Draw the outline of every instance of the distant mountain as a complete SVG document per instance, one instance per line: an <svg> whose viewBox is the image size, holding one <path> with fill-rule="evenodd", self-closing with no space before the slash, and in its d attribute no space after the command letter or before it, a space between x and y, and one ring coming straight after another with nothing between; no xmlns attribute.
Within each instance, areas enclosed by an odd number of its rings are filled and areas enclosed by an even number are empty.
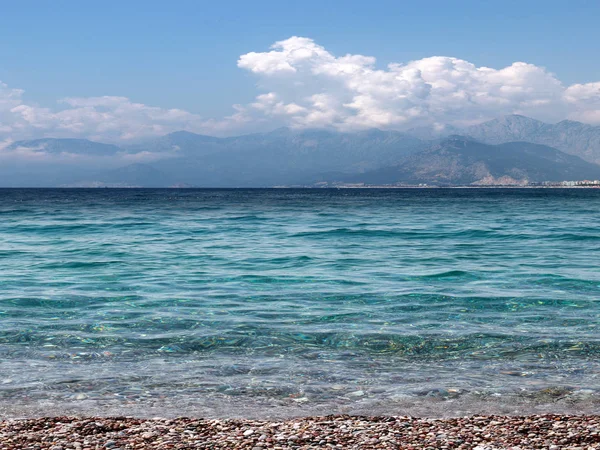
<svg viewBox="0 0 600 450"><path fill-rule="evenodd" d="M461 136L453 136L424 151L407 156L398 164L358 175L347 177L341 181L383 184L404 183L415 184L424 183L441 185L496 184L517 184L529 182L571 180L578 179L600 179L600 166L589 162L547 146L523 142L514 142L496 145L489 145Z"/></svg>
<svg viewBox="0 0 600 450"><path fill-rule="evenodd" d="M187 133L175 133L165 136L135 149L159 152L170 152L175 156L152 165L179 183L187 183L199 186L270 186L278 184L289 184L302 183L319 173L333 170L349 173L363 172L394 163L406 155L426 147L423 141L403 133L391 131L371 130L354 133L342 133L325 130L305 130L299 131L281 128L274 131L221 139Z"/></svg>
<svg viewBox="0 0 600 450"><path fill-rule="evenodd" d="M20 149L28 149L56 155L63 153L72 154L94 156L112 156L123 150L115 145L95 142L84 139L68 139L46 138L44 139L28 140L16 141L6 148L5 151L14 151Z"/></svg>
<svg viewBox="0 0 600 450"><path fill-rule="evenodd" d="M557 149L593 162L600 162L600 128L571 121L549 124L519 115L512 115L466 128L457 133L455 127L443 126L415 128L406 133L374 129L349 133L318 129L299 130L282 128L270 132L225 138L212 137L182 131L123 147L80 139L41 139L15 142L1 151L6 155L0 166L0 186L117 185L153 187L179 185L205 187L261 187L277 185L305 185L328 179L373 178L377 184L392 180L410 182L468 183L505 176L515 180L590 179L596 168L577 159L569 159ZM448 133L470 136L445 140ZM502 147L491 147L485 144L504 144L510 142L520 142ZM19 153L20 157L10 156L11 151ZM145 164L128 164L134 160ZM458 141L468 142L462 148Z"/></svg>
<svg viewBox="0 0 600 450"><path fill-rule="evenodd" d="M87 180L103 168L114 167L118 163L117 154L124 152L119 146L95 142L84 139L64 139L47 138L43 139L17 141L2 149L2 154L9 154L14 152L22 157L9 157L3 158L0 167L0 187L50 187L73 184L81 180Z"/></svg>
<svg viewBox="0 0 600 450"><path fill-rule="evenodd" d="M169 152L182 155L185 154L194 154L197 156L203 154L208 154L216 152L221 149L221 144L224 139L215 137L197 134L185 131L178 131L153 139L149 139L144 142L126 147L127 150L132 153L140 151L148 151L156 153Z"/></svg>
<svg viewBox="0 0 600 450"><path fill-rule="evenodd" d="M466 135L485 143L496 144L519 141L535 143L550 146L570 154L578 156L590 162L600 163L600 126L593 126L574 121L565 120L555 124L550 124L520 115L510 115L461 129L447 126L415 129L409 131L408 133L417 137L433 139L454 134Z"/></svg>
<svg viewBox="0 0 600 450"><path fill-rule="evenodd" d="M342 133L326 130L296 130L281 128L271 132L224 138L205 136L183 131L173 133L141 143L123 147L80 139L41 139L15 142L6 148L6 152L28 149L41 155L58 156L53 159L33 157L27 154L9 161L0 168L0 185L21 186L54 186L58 185L81 186L130 185L152 187L156 186L187 185L213 187L254 187L304 183L320 173L330 171L349 173L360 173L395 163L406 155L426 147L426 143L408 134L392 131L370 130L353 133ZM125 156L144 152L147 163L130 165L120 168L114 165L124 161ZM82 158L68 158L72 154Z"/></svg>
<svg viewBox="0 0 600 450"><path fill-rule="evenodd" d="M526 141L551 146L570 154L576 155L590 162L600 163L600 126L593 126L574 121L565 120L555 124L549 124L519 115L511 115L470 127L464 130L465 134L482 141L493 144L514 141Z"/></svg>
<svg viewBox="0 0 600 450"><path fill-rule="evenodd" d="M545 139L547 134L552 131L553 125L542 122L525 116L517 115L509 115L479 124L468 127L461 130L464 135L467 135L486 143L495 144L519 141L532 142L532 139Z"/></svg>

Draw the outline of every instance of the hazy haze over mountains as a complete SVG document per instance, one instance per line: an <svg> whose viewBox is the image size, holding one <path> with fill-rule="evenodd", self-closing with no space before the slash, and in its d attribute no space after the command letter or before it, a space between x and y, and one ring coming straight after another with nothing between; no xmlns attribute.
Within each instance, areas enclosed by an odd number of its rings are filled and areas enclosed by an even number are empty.
<svg viewBox="0 0 600 450"><path fill-rule="evenodd" d="M600 162L600 128L572 121L549 124L519 115L511 115L462 129L450 126L422 127L402 132L373 129L348 133L324 129L310 129L298 130L287 128L235 137L220 138L181 131L124 147L81 139L42 139L14 142L1 150L0 186L145 186L256 187L263 186L309 184L320 181L361 180L378 184L395 182L472 183L479 180L506 177L518 181L549 181L554 180L596 178L596 163ZM485 144L504 144L516 141L513 145L490 146ZM450 134L456 137L444 141Z"/></svg>
<svg viewBox="0 0 600 450"><path fill-rule="evenodd" d="M422 141L400 132L371 130L354 133L342 133L325 130L313 130L295 131L284 127L269 133L262 133L230 138L219 139L187 133L174 133L159 140L165 145L157 150L164 153L174 151L177 156L160 162L160 169L170 174L178 174L178 183L217 186L268 186L278 184L288 184L303 183L315 174L328 171L361 172L394 163L403 155L420 150L426 146Z"/></svg>

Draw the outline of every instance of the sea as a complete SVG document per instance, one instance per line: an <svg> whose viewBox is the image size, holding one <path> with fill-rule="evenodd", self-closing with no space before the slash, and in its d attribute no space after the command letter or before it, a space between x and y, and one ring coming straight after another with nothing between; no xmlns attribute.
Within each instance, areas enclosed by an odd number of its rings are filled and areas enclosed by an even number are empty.
<svg viewBox="0 0 600 450"><path fill-rule="evenodd" d="M436 189L0 189L0 414L4 417L59 415L240 417L267 418L335 414L449 416L551 412L600 413L600 189Z"/></svg>

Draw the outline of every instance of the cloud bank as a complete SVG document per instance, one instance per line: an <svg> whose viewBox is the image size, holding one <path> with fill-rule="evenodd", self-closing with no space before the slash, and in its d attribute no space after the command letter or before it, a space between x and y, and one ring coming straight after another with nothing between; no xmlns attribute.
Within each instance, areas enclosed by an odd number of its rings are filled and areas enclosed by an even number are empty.
<svg viewBox="0 0 600 450"><path fill-rule="evenodd" d="M285 125L298 128L332 128L347 131L374 127L402 130L414 127L447 124L459 126L477 123L507 114L521 114L550 122L572 119L600 126L600 82L566 86L553 74L542 67L522 62L498 69L477 66L460 58L435 56L405 63L392 63L383 68L378 68L374 57L351 54L336 56L307 37L292 37L275 43L269 51L246 53L239 58L237 66L256 77L258 93L254 101L245 105L234 105L232 114L226 118L210 119L179 109L166 109L134 102L127 98L111 96L60 99L54 109L28 103L23 100L23 91L0 83L0 141L46 136L59 137L84 137L101 141L124 142L181 130L224 136Z"/></svg>

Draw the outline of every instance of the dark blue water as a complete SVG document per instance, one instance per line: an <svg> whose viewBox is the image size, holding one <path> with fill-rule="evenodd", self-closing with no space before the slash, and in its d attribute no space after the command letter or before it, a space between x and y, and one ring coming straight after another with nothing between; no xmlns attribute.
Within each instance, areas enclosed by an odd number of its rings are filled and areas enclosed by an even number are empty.
<svg viewBox="0 0 600 450"><path fill-rule="evenodd" d="M10 415L69 413L160 415L260 416L339 412L450 414L550 410L600 411L600 191L591 189L255 190L99 190L0 190L0 412Z"/></svg>

